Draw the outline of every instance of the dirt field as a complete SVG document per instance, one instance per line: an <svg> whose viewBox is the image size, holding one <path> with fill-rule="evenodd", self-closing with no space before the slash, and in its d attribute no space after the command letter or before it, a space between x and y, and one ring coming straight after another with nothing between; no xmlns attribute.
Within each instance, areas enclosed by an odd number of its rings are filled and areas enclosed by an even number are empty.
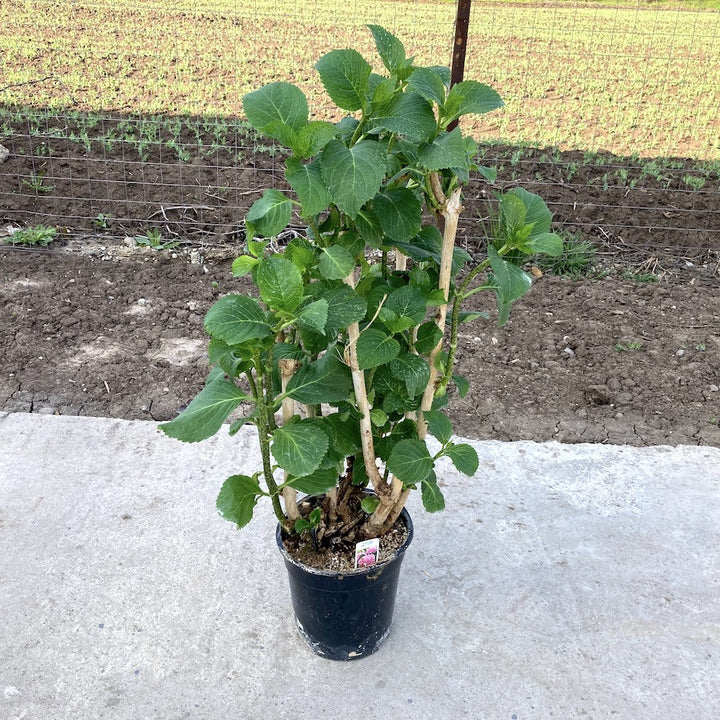
<svg viewBox="0 0 720 720"><path fill-rule="evenodd" d="M473 438L522 439L647 444L720 444L720 220L717 189L690 194L678 179L638 177L632 186L605 188L597 181L601 168L582 164L572 185L551 174L548 163L532 157L500 173L500 188L517 182L547 198L559 227L583 233L600 251L595 275L579 281L545 274L515 307L508 325L500 331L490 322L464 326L458 370L472 381L468 396L452 401L456 433ZM230 261L242 248L241 217L231 203L212 199L225 187L263 187L268 178L259 157L251 170L226 169L223 173L199 163L164 164L161 185L151 162L141 166L129 183L126 165L105 159L94 167L100 174L90 179L75 159L55 156L44 178L53 193L18 192L17 175L32 171L33 156L13 154L0 168L0 226L44 223L69 228L47 251L0 247L0 410L167 420L186 404L203 384L206 373L202 320L206 309L220 294L244 288L230 273ZM487 187L476 181L468 187L461 241L472 253L480 253L478 223L489 195ZM123 236L140 233L155 221L166 239L183 241L174 251L129 247ZM648 231L647 213L666 207L667 226ZM116 219L105 232L92 227L91 219L101 212ZM144 220L126 221L128 206L145 213ZM492 297L482 297L479 306L492 311ZM82 200L83 176L92 196ZM677 168L678 178L689 168Z"/></svg>

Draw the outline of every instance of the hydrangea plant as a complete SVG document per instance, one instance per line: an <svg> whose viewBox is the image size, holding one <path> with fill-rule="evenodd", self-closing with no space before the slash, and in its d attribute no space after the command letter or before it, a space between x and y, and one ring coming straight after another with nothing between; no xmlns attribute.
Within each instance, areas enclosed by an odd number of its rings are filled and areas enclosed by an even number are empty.
<svg viewBox="0 0 720 720"><path fill-rule="evenodd" d="M296 85L275 81L243 97L246 117L255 130L287 147L285 166L286 189L267 188L246 215L247 252L233 262L234 275L251 277L255 292L226 294L210 308L205 319L211 368L206 385L178 417L160 427L170 436L193 443L215 434L241 404L250 410L228 426L232 435L247 423L256 426L263 465L253 475L235 474L224 482L216 504L221 515L242 527L249 522L259 498L269 497L278 521L289 534L311 531L318 542L340 537L355 540L382 536L394 525L412 490L420 490L423 506L432 513L445 507L434 467L443 456L468 476L476 472L479 460L472 446L454 440L452 424L444 410L450 386L462 397L469 383L452 373L459 326L483 314L461 311L462 302L481 290L495 293L500 325L506 321L512 304L530 288L532 278L521 267L530 255L561 253L562 240L551 232L551 214L541 198L520 188L498 195L497 214L487 241L487 255L479 262L455 245L462 186L474 171L490 177L490 170L476 166L477 144L456 125L462 115L487 113L503 106L495 89L470 79L451 86L448 68L417 66L398 39L380 26L369 25L385 72L379 73L354 49L333 50L314 65L330 98L347 115L337 123L311 120L306 96ZM306 228L281 251L270 241L292 224ZM297 492L323 497L308 513L297 501ZM428 433L437 440L431 452L426 441Z"/></svg>

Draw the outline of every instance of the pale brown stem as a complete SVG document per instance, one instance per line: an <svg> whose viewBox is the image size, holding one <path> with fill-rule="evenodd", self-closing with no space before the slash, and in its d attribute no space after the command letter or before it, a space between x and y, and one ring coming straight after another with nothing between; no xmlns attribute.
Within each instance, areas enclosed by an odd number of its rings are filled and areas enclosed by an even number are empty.
<svg viewBox="0 0 720 720"><path fill-rule="evenodd" d="M395 260L396 270L403 271L407 269L407 256L398 250L395 250Z"/></svg>
<svg viewBox="0 0 720 720"><path fill-rule="evenodd" d="M361 440L364 465L371 483L377 495L381 498L389 493L389 488L381 476L377 467L372 434L372 427L364 371L360 370L357 355L357 342L360 334L359 325L356 321L348 327L348 343L345 350L345 360L351 372L357 406L361 414L360 423ZM354 272L344 279L347 285L354 289Z"/></svg>
<svg viewBox="0 0 720 720"><path fill-rule="evenodd" d="M284 487L282 492L285 509L285 513L290 521L293 523L301 517L297 503L297 492L294 488L288 487ZM278 361L281 378L282 389L283 395L286 391L287 385L296 370L297 364L295 360L289 359L282 359ZM295 414L295 402L292 398L284 397L282 403L281 411L283 424L289 421ZM287 471L285 474L285 480L287 480Z"/></svg>
<svg viewBox="0 0 720 720"><path fill-rule="evenodd" d="M443 336L437 345L431 352L429 359L430 369L430 377L424 392L421 404L421 411L418 418L418 434L422 440L427 434L427 425L423 417L423 413L431 409L438 375L436 367L436 361L444 345L444 336L451 279L452 262L459 217L463 209L460 201L461 189L457 187L444 202L441 209L441 215L444 223L439 283L439 287L444 293L445 301L438 309L435 320L437 326L441 331ZM436 186L440 183L433 183L433 175L430 182L434 192L438 192Z"/></svg>

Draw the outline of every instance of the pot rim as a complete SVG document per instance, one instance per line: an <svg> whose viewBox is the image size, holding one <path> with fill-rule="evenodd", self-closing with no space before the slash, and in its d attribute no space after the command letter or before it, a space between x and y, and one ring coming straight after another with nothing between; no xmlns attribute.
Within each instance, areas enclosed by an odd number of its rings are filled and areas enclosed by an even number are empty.
<svg viewBox="0 0 720 720"><path fill-rule="evenodd" d="M407 533L407 537L401 546L388 558L371 566L364 568L355 568L344 571L321 569L306 565L293 556L285 549L282 537L282 527L279 522L276 526L276 541L279 549L285 561L302 569L309 574L328 577L369 575L384 568L389 564L403 557L413 538L414 532L413 522L407 508L403 508L399 517L404 521Z"/></svg>

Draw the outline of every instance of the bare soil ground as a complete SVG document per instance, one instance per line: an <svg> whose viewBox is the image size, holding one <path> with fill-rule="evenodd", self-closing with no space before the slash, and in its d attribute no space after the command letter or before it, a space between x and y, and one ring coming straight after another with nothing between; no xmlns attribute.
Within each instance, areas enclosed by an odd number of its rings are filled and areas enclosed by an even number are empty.
<svg viewBox="0 0 720 720"><path fill-rule="evenodd" d="M559 226L583 232L599 249L600 264L593 277L577 280L545 274L515 307L507 327L497 330L491 321L464 326L457 370L472 381L467 397L452 399L452 414L457 434L472 438L521 439L632 444L720 444L720 234L716 193L691 194L668 181L645 179L610 196L594 179L599 169L584 165L571 187L548 176L547 167L525 162L520 177L500 179L500 187L516 182L541 193L554 208ZM165 420L174 416L202 386L207 370L202 316L219 295L246 288L230 271L231 259L242 250L241 217L224 201L212 202L226 188L257 182L257 193L268 184L259 158L252 171L182 163L162 165L163 184L158 186L151 164L143 164L128 183L126 165L105 158L96 165L103 182L90 182L94 197L65 204L57 198L78 197L77 187L64 187L64 178L88 177L87 167L43 176L54 192L33 196L18 191L17 176L31 171L32 153L12 156L0 168L0 226L45 223L68 227L62 239L42 251L0 246L0 410ZM182 206L185 211L164 212L163 238L184 241L175 251L130 247L122 238L147 228L161 204L164 208ZM468 186L462 241L471 252L481 254L476 221L489 195L486 187L477 181ZM148 213L143 222L117 221L103 236L89 222L99 211L117 218L127 217L127 204ZM641 212L650 207L669 207L668 227L648 231ZM477 307L492 312L492 297L480 297ZM123 196L96 198L103 186ZM55 167L81 160L54 156ZM624 228L622 238L607 232L608 227ZM173 188L181 187L185 195L172 197ZM239 173L258 175L239 181Z"/></svg>

